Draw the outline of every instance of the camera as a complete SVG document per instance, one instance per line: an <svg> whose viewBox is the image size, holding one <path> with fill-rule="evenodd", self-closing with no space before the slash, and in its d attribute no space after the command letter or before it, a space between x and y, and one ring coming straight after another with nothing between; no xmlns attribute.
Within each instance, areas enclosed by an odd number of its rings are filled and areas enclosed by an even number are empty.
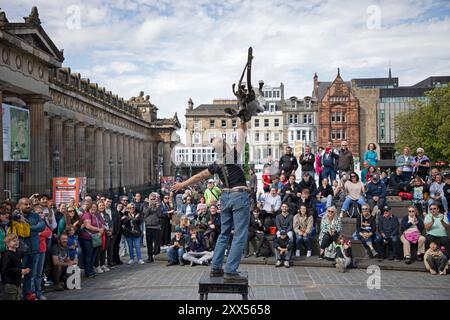
<svg viewBox="0 0 450 320"><path fill-rule="evenodd" d="M20 211L19 210L15 210L12 214L11 216L11 220L17 221L21 221L23 216L22 215Z"/></svg>

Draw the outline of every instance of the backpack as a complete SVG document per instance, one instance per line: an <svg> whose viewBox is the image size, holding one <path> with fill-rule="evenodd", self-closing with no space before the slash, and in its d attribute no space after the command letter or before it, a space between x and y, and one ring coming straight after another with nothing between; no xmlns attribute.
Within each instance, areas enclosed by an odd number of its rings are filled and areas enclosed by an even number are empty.
<svg viewBox="0 0 450 320"><path fill-rule="evenodd" d="M325 250L324 254L324 258L328 260L334 261L336 257L336 245L333 241Z"/></svg>
<svg viewBox="0 0 450 320"><path fill-rule="evenodd" d="M267 258L268 257L272 256L272 251L270 243L267 241L266 240L260 249L260 255Z"/></svg>

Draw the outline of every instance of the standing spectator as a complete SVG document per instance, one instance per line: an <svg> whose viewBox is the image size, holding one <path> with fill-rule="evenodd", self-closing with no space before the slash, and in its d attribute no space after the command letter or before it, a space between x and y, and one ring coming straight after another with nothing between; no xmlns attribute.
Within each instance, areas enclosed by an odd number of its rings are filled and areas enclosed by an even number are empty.
<svg viewBox="0 0 450 320"><path fill-rule="evenodd" d="M438 173L435 178L435 181L431 184L429 197L428 202L429 206L433 203L440 203L442 206L444 210L444 215L447 215L448 211L448 203L444 193L444 184L442 176Z"/></svg>
<svg viewBox="0 0 450 320"><path fill-rule="evenodd" d="M445 175L445 184L443 188L443 192L445 199L446 197L447 207L450 203L450 173L449 173Z"/></svg>
<svg viewBox="0 0 450 320"><path fill-rule="evenodd" d="M255 256L259 257L261 247L262 247L264 240L264 224L260 217L260 211L257 207L252 210L252 214L250 218L248 237L246 249L246 253L245 258L251 256L250 251L250 242L253 246ZM258 244L257 242L258 239Z"/></svg>
<svg viewBox="0 0 450 320"><path fill-rule="evenodd" d="M306 144L305 149L305 153L300 155L300 162L302 170L302 175L303 175L307 172L308 172L310 177L314 180L314 176L315 172L314 170L315 156L310 151L310 146Z"/></svg>
<svg viewBox="0 0 450 320"><path fill-rule="evenodd" d="M182 259L190 262L191 266L195 266L196 264L201 265L209 265L209 261L213 258L213 253L207 250L206 246L204 242L204 239L201 233L197 232L195 226L190 226L190 237L188 240L186 248L187 252L182 255Z"/></svg>
<svg viewBox="0 0 450 320"><path fill-rule="evenodd" d="M279 236L274 240L274 244L273 244L275 251L277 261L275 266L280 267L283 263L282 261L284 261L284 265L287 269L288 268L290 267L289 261L290 261L292 246L292 240L287 236L287 232L285 230L281 230Z"/></svg>
<svg viewBox="0 0 450 320"><path fill-rule="evenodd" d="M336 165L338 157L338 154L334 151L332 142L331 141L327 143L327 146L321 155L320 159L319 160L319 165L322 169L322 174L321 179L325 178L330 179L330 183L336 179Z"/></svg>
<svg viewBox="0 0 450 320"><path fill-rule="evenodd" d="M288 175L295 174L295 172L298 168L298 164L297 160L293 154L292 153L292 149L290 146L286 146L285 151L285 155L282 156L279 161L279 174L285 173L283 174Z"/></svg>
<svg viewBox="0 0 450 320"><path fill-rule="evenodd" d="M68 267L76 263L70 259L67 243L68 241L68 237L66 233L62 233L59 237L57 244L53 245L51 252L53 268L53 277L55 281L55 289L59 291L64 290L65 285L63 281L63 276L66 272Z"/></svg>
<svg viewBox="0 0 450 320"><path fill-rule="evenodd" d="M399 228L399 222L397 218L392 215L390 206L384 206L383 211L383 215L379 219L378 228L379 236L377 242L384 258L388 257L389 260L398 260L398 252L399 234L398 236Z"/></svg>
<svg viewBox="0 0 450 320"><path fill-rule="evenodd" d="M408 183L411 181L412 177L414 159L415 158L411 156L409 147L405 147L403 150L403 154L396 158L396 164L397 168L402 168L402 172L403 180L407 182Z"/></svg>
<svg viewBox="0 0 450 320"><path fill-rule="evenodd" d="M364 193L364 188L363 184L359 180L359 176L354 172L350 172L350 180L345 182L344 188L346 195L344 202L342 206L341 215L343 217L345 213L348 217L348 211L352 201L357 201L361 206L365 204Z"/></svg>
<svg viewBox="0 0 450 320"><path fill-rule="evenodd" d="M99 237L101 240L102 234L106 231L103 227L103 223L102 219L98 214L98 206L95 202L87 206L86 211L81 218L81 222L83 227L80 233L79 239L83 258L82 257L86 277L94 277L97 273L94 271L95 261L97 254L100 249L101 245L94 246L92 238L95 237Z"/></svg>
<svg viewBox="0 0 450 320"><path fill-rule="evenodd" d="M269 192L271 187L272 182L271 177L270 170L270 166L266 166L265 168L264 166L262 177L263 187L263 191L265 192Z"/></svg>
<svg viewBox="0 0 450 320"><path fill-rule="evenodd" d="M112 218L106 211L106 204L102 201L98 201L98 214L102 218L103 222L103 226L105 231L102 236L103 238L102 245L98 251L96 260L96 264L102 271L97 270L98 274L102 272L100 271L107 272L111 270L106 266L107 262L106 259L108 248L110 245L112 233ZM108 260L111 260L111 257L108 257Z"/></svg>
<svg viewBox="0 0 450 320"><path fill-rule="evenodd" d="M315 170L316 174L319 179L320 180L322 176L322 169L320 165L319 164L320 158L324 149L323 147L319 147L318 150L318 151L315 156Z"/></svg>
<svg viewBox="0 0 450 320"><path fill-rule="evenodd" d="M264 194L260 196L260 201L263 202L263 205L261 213L262 214L262 218L265 219L268 217L273 220L275 220L275 217L278 213L281 207L281 199L280 195L278 195L277 191L275 188L271 188L269 193L264 193Z"/></svg>
<svg viewBox="0 0 450 320"><path fill-rule="evenodd" d="M17 250L19 246L19 239L17 235L12 232L5 237L4 241L6 245L7 250L3 253L0 262L0 269L1 279L4 286L3 300L20 300L20 288L22 277L28 275L30 272L30 268L22 268L21 257Z"/></svg>
<svg viewBox="0 0 450 320"><path fill-rule="evenodd" d="M311 177L309 172L304 172L302 181L298 184L297 191L298 192L300 192L306 188L309 189L310 193L310 194L312 197L316 197L318 190L317 192L317 187L314 179Z"/></svg>
<svg viewBox="0 0 450 320"><path fill-rule="evenodd" d="M279 236L281 231L285 230L287 234L289 238L289 239L293 241L294 234L293 231L293 216L289 213L288 209L288 205L285 203L281 205L281 214L277 215L276 218L276 225L278 232L277 231L277 236Z"/></svg>
<svg viewBox="0 0 450 320"><path fill-rule="evenodd" d="M376 226L375 217L370 214L369 207L365 202L362 206L362 214L357 218L356 227L356 240L360 240L365 248L369 248L372 256L374 257L378 255L378 252L374 248L373 244L375 243L376 237Z"/></svg>
<svg viewBox="0 0 450 320"><path fill-rule="evenodd" d="M171 205L170 201L170 197L167 193L163 196L163 200L161 204L162 213L161 220L161 243L160 241L161 246L165 246L169 245L171 236L171 221L174 211Z"/></svg>
<svg viewBox="0 0 450 320"><path fill-rule="evenodd" d="M33 266L36 270L36 276L32 280L32 290L36 295L37 300L47 300L45 296L42 293L42 277L44 270L45 255L47 250L47 241L48 237L53 233L50 228L46 223L45 229L39 233L39 254L37 259ZM43 221L45 218L45 214L41 205L35 205L33 208L34 212L38 214Z"/></svg>
<svg viewBox="0 0 450 320"><path fill-rule="evenodd" d="M141 257L141 250L140 243L141 231L140 226L144 220L141 213L137 212L134 203L128 204L126 213L122 218L122 224L124 228L124 235L126 239L128 245L130 257L128 264L135 264L133 263L145 264ZM134 258L134 248L136 252L137 259ZM150 247L150 243L148 243L148 247Z"/></svg>
<svg viewBox="0 0 450 320"><path fill-rule="evenodd" d="M257 176L254 169L249 169L250 177L249 181L250 197L251 201L252 199L251 209L252 209L256 206L257 200L256 195L257 197L258 181Z"/></svg>
<svg viewBox="0 0 450 320"><path fill-rule="evenodd" d="M217 239L220 233L220 214L218 213L217 206L213 204L210 207L209 212L209 216L208 225L206 230L203 235L205 239L205 243L208 249L208 250L212 251L214 250Z"/></svg>
<svg viewBox="0 0 450 320"><path fill-rule="evenodd" d="M182 258L185 252L186 241L186 237L184 236L182 231L180 227L176 227L175 231L175 235L172 239L167 254L168 258L168 262L167 266L170 266L178 264L181 266L185 266Z"/></svg>
<svg viewBox="0 0 450 320"><path fill-rule="evenodd" d="M337 168L341 176L343 172L349 173L350 171L354 171L354 162L352 153L348 148L348 144L345 140L341 142L341 148L339 151L339 156L337 162Z"/></svg>
<svg viewBox="0 0 450 320"><path fill-rule="evenodd" d="M323 180L322 178L321 184L318 189L317 192L317 200L321 202L322 203L324 203L326 208L330 207L332 204L334 193L333 189L332 188L328 183L328 179L324 178Z"/></svg>
<svg viewBox="0 0 450 320"><path fill-rule="evenodd" d="M55 216L57 224L59 225L60 220L63 219L68 206L66 203L60 203L60 204L57 211L56 210Z"/></svg>
<svg viewBox="0 0 450 320"><path fill-rule="evenodd" d="M308 215L307 208L305 205L302 205L293 219L293 227L296 237L296 256L300 256L300 248L302 243L307 251L307 257L310 257L312 252L312 246L311 242L313 235L313 230L314 223L312 215Z"/></svg>
<svg viewBox="0 0 450 320"><path fill-rule="evenodd" d="M204 196L206 205L209 207L211 203L211 200L214 199L217 201L218 201L220 197L221 191L215 184L215 183L214 179L209 179L207 184L207 188L204 192Z"/></svg>
<svg viewBox="0 0 450 320"><path fill-rule="evenodd" d="M408 206L408 214L402 218L401 225L401 235L400 239L403 244L403 251L406 265L411 263L411 244L418 244L418 248L417 257L418 261L422 261L425 250L425 244L426 240L422 233L424 229L424 224L421 218L419 217L417 209L413 206Z"/></svg>
<svg viewBox="0 0 450 320"><path fill-rule="evenodd" d="M367 189L366 196L367 200L373 215L377 211L381 210L385 203L386 199L387 192L385 184L380 180L380 176L378 174L374 174L371 178L371 183L367 184ZM379 210L374 211L375 204Z"/></svg>
<svg viewBox="0 0 450 320"><path fill-rule="evenodd" d="M6 245L4 241L5 238L8 233L9 223L10 225L9 219L9 215L7 211L5 210L3 206L0 209L0 260L1 258L1 254L6 251Z"/></svg>
<svg viewBox="0 0 450 320"><path fill-rule="evenodd" d="M76 212L76 211L75 207L68 207L65 213L63 218L59 221L57 231L57 236L58 236L65 231L67 227L72 226L76 228L77 234L79 231L81 226L80 225L80 218Z"/></svg>
<svg viewBox="0 0 450 320"><path fill-rule="evenodd" d="M424 149L422 148L417 148L416 153L417 151L417 155L418 156L414 157L413 166L414 167L413 172L414 174L419 176L422 180L427 181L429 173L430 167L430 160L424 153Z"/></svg>
<svg viewBox="0 0 450 320"><path fill-rule="evenodd" d="M108 218L108 226L109 228L107 233L106 233L109 238L108 246L105 248L107 256L107 267L112 268L114 264L113 250L115 239L117 236L117 231L118 233L117 226L121 227L120 226L120 217L114 217L112 206L112 200L108 198L104 201L105 205L105 213ZM70 234L69 236L69 243L70 241ZM70 254L70 248L69 251Z"/></svg>
<svg viewBox="0 0 450 320"><path fill-rule="evenodd" d="M120 245L122 238L123 230L121 221L121 217L123 216L124 207L122 203L118 203L115 209L114 207L112 211L113 229L113 234L112 238L113 246L112 252L113 262L113 266L122 264L122 261L120 259Z"/></svg>
<svg viewBox="0 0 450 320"><path fill-rule="evenodd" d="M436 242L432 241L430 244L430 248L426 251L424 260L426 269L430 271L431 274L435 275L439 273L441 275L445 275L448 268L448 264L447 263L448 259L443 253Z"/></svg>
<svg viewBox="0 0 450 320"><path fill-rule="evenodd" d="M429 208L430 212L425 217L424 222L426 233L426 237L428 242L436 242L440 247L444 247L445 251L445 254L448 258L450 254L449 249L449 238L447 232L449 225L448 217L440 213L438 205L433 203Z"/></svg>
<svg viewBox="0 0 450 320"><path fill-rule="evenodd" d="M364 154L364 161L368 162L369 165L372 166L376 167L378 162L378 156L376 151L376 145L373 143L369 143L367 150Z"/></svg>
<svg viewBox="0 0 450 320"><path fill-rule="evenodd" d="M157 198L155 193L151 193L149 199L150 197L150 206L144 209L143 213L143 217L145 222L146 228L146 237L148 258L147 262L150 263L154 261L153 258L154 255L158 255L160 252L161 226L161 219L163 215L161 207L158 205Z"/></svg>
<svg viewBox="0 0 450 320"><path fill-rule="evenodd" d="M323 259L326 248L330 246L332 243L336 243L338 237L342 229L341 219L336 213L336 209L333 205L327 209L327 215L322 218L321 223L319 238L320 248L320 254L319 258Z"/></svg>
<svg viewBox="0 0 450 320"><path fill-rule="evenodd" d="M185 203L182 205L181 209L181 213L182 215L186 215L189 219L191 221L194 219L197 213L196 211L196 207L192 202L192 198L191 196L187 196L185 199Z"/></svg>

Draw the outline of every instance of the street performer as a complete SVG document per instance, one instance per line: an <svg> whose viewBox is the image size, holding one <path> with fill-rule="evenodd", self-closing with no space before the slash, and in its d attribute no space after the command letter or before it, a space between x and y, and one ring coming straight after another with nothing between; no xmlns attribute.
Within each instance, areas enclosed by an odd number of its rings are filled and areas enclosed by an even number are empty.
<svg viewBox="0 0 450 320"><path fill-rule="evenodd" d="M231 148L227 143L220 138L216 138L212 141L212 145L217 155L217 160L204 170L185 181L177 183L172 187L171 191L177 191L207 179L212 175L217 174L225 186L220 197L221 211L221 232L217 240L212 261L211 277L219 277L223 276L225 282L247 282L247 278L240 275L237 271L248 235L248 228L250 215L249 196L249 192L243 170L241 165L243 156L247 126L245 122L241 122L240 128L238 130L238 141L235 147ZM230 251L227 258L227 262L222 270L225 251L232 229L234 229L234 235Z"/></svg>

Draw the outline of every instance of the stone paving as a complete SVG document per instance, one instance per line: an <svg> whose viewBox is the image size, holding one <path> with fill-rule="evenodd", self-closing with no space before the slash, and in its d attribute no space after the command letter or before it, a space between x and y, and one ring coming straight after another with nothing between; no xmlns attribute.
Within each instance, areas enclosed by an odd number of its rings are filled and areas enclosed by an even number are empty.
<svg viewBox="0 0 450 320"><path fill-rule="evenodd" d="M353 269L343 274L337 272L334 268L308 267L275 268L274 266L245 264L240 266L240 270L248 271L250 288L249 300L290 300L305 299L310 300L333 299L408 300L422 299L433 300L450 300L450 276L433 276L426 272L391 271L381 271L380 289L368 289L367 280L372 275L361 269ZM59 292L54 291L45 293L49 300L89 300L93 299L104 300L155 300L166 299L181 300L198 299L198 282L203 272L209 271L209 267L201 266L192 267L188 265L167 267L164 263L158 262L152 264L138 265L121 265L106 273L101 274L92 279L82 279L82 289ZM240 295L222 294L209 294L209 300L217 300L240 299Z"/></svg>

